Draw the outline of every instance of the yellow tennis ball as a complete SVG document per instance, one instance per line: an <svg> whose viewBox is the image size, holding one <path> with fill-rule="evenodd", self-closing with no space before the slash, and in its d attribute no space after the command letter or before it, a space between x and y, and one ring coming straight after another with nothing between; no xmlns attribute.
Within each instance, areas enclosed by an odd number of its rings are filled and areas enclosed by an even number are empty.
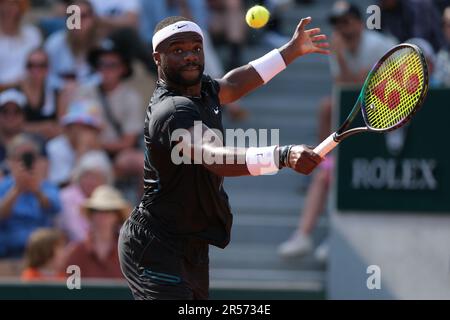
<svg viewBox="0 0 450 320"><path fill-rule="evenodd" d="M256 29L261 28L265 26L269 20L270 16L270 12L264 7L259 5L256 5L249 9L246 14L246 21L249 26Z"/></svg>

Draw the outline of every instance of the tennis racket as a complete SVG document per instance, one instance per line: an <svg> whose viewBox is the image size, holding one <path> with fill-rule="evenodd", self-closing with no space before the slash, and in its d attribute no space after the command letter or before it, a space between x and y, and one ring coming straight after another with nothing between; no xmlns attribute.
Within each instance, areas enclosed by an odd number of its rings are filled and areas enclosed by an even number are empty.
<svg viewBox="0 0 450 320"><path fill-rule="evenodd" d="M423 103L428 89L428 70L425 58L420 48L412 44L404 43L392 48L377 62L369 73L360 92L359 96L351 112L337 131L332 134L314 149L315 153L319 154L322 158L337 146L344 139L355 134L363 132L389 132L406 124ZM366 127L348 128L357 115L360 109Z"/></svg>

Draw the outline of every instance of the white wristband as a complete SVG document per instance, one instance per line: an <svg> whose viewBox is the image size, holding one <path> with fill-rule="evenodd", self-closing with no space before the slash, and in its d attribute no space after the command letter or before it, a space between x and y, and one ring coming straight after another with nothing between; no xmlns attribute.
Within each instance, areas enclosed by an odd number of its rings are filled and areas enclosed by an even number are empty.
<svg viewBox="0 0 450 320"><path fill-rule="evenodd" d="M271 146L267 147L263 147L257 148L252 147L246 150L246 164L249 171L252 176L275 174L279 169L275 162L275 150L277 146Z"/></svg>
<svg viewBox="0 0 450 320"><path fill-rule="evenodd" d="M278 49L275 49L258 59L249 62L258 73L261 77L265 84L272 79L276 75L282 71L286 68L286 64Z"/></svg>

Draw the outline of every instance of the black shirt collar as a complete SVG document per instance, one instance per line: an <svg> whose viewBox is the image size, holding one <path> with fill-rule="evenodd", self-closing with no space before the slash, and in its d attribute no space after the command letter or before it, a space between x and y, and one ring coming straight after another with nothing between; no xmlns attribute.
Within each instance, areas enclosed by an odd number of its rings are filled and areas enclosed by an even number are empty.
<svg viewBox="0 0 450 320"><path fill-rule="evenodd" d="M162 97L162 96L167 94L169 95L180 96L184 96L188 98L198 99L202 99L203 97L208 96L207 85L207 77L203 74L201 81L201 96L187 96L181 93L174 89L169 87L167 83L163 80L162 79L158 79L156 83L156 90L155 92L158 97Z"/></svg>

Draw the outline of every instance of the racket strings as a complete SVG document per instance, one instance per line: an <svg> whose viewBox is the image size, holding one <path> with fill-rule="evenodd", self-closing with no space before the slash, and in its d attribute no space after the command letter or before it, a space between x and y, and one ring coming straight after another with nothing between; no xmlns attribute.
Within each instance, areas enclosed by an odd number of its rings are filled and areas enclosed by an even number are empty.
<svg viewBox="0 0 450 320"><path fill-rule="evenodd" d="M424 86L425 76L421 58L419 54L410 48L402 48L391 55L378 66L371 76L367 84L364 94L364 103L368 125L375 129L387 129L395 126L407 118L414 110L422 95Z"/></svg>

